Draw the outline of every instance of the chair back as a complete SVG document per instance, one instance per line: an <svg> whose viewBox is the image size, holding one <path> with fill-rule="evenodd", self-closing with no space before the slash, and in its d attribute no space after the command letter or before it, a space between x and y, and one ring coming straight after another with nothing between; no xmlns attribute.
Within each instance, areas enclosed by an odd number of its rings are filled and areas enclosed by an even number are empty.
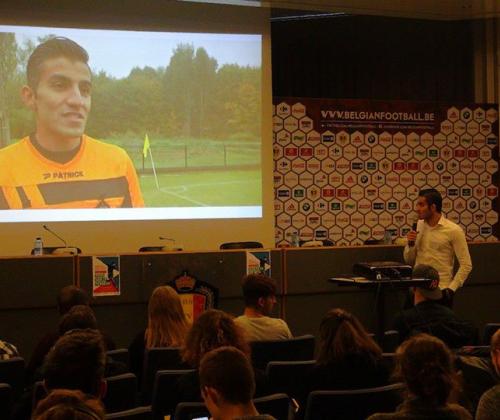
<svg viewBox="0 0 500 420"><path fill-rule="evenodd" d="M34 411L39 401L43 399L47 396L47 392L45 388L44 383L43 381L38 381L33 385L32 400L32 411Z"/></svg>
<svg viewBox="0 0 500 420"><path fill-rule="evenodd" d="M123 411L137 407L138 395L138 385L136 376L130 372L123 374L106 378L107 386L107 391L103 401L107 413Z"/></svg>
<svg viewBox="0 0 500 420"><path fill-rule="evenodd" d="M254 399L253 401L257 410L261 414L267 414L272 416L277 419L288 419L289 415L290 405L290 400L289 396L283 393L280 393Z"/></svg>
<svg viewBox="0 0 500 420"><path fill-rule="evenodd" d="M181 361L180 348L174 347L167 348L158 348L146 349L144 356L143 372L141 390L143 404L150 404L156 373L161 370L173 370L186 368L185 364Z"/></svg>
<svg viewBox="0 0 500 420"><path fill-rule="evenodd" d="M156 419L162 419L167 415L171 414L175 411L177 402L175 399L177 384L180 377L195 371L192 369L185 369L181 370L162 370L157 372L154 384L151 403L152 404L153 418Z"/></svg>
<svg viewBox="0 0 500 420"><path fill-rule="evenodd" d="M307 391L305 388L306 378L309 372L315 364L316 360L309 360L307 361L273 361L268 363L266 371L266 375L268 379L271 392L284 393L290 397L298 400L302 399Z"/></svg>
<svg viewBox="0 0 500 420"><path fill-rule="evenodd" d="M14 401L18 399L22 393L24 385L25 363L23 358L19 357L16 357L5 360L0 360L0 383L10 384Z"/></svg>
<svg viewBox="0 0 500 420"><path fill-rule="evenodd" d="M262 243L258 242L250 241L245 241L241 242L230 242L221 244L220 247L221 250L236 249L250 249L263 248L263 247Z"/></svg>
<svg viewBox="0 0 500 420"><path fill-rule="evenodd" d="M191 420L205 417L210 418L210 414L208 410L202 402L182 402L176 405L175 412L173 419L178 420Z"/></svg>
<svg viewBox="0 0 500 420"><path fill-rule="evenodd" d="M266 369L267 364L271 361L304 361L313 359L314 355L315 339L313 335L303 335L305 336L296 337L291 339L279 340L257 341L251 342L252 358L253 365L257 368L262 369Z"/></svg>
<svg viewBox="0 0 500 420"><path fill-rule="evenodd" d="M395 352L400 343L400 339L399 332L395 330L389 330L384 332L383 341L381 345L383 352L390 353L391 353Z"/></svg>
<svg viewBox="0 0 500 420"><path fill-rule="evenodd" d="M487 323L484 328L482 340L482 344L489 347L491 340L492 337L498 329L500 329L500 323Z"/></svg>
<svg viewBox="0 0 500 420"><path fill-rule="evenodd" d="M124 411L108 414L106 415L105 420L110 419L121 420L119 419L128 420L151 420L152 416L152 410L150 406L146 407L139 407L132 409Z"/></svg>
<svg viewBox="0 0 500 420"><path fill-rule="evenodd" d="M253 400L255 406L258 412L262 414L268 414L277 419L288 419L290 404L290 398L285 394L280 393L258 398ZM201 418L206 417L210 418L210 414L208 410L202 402L182 402L176 405L174 420L192 420L196 418Z"/></svg>
<svg viewBox="0 0 500 420"><path fill-rule="evenodd" d="M383 353L382 356L382 361L388 372L392 373L395 367L396 361L396 353Z"/></svg>
<svg viewBox="0 0 500 420"><path fill-rule="evenodd" d="M127 367L129 367L129 354L128 349L124 348L118 348L120 349L111 350L106 352L107 356L114 360L114 361L122 363Z"/></svg>
<svg viewBox="0 0 500 420"><path fill-rule="evenodd" d="M11 413L12 409L13 399L13 394L12 387L8 384L4 383L0 383L0 411L6 418L10 418Z"/></svg>
<svg viewBox="0 0 500 420"><path fill-rule="evenodd" d="M372 414L380 412L394 412L396 408L402 401L402 392L405 387L402 383L398 383L382 387L353 390L325 391L314 391L309 394L306 409L305 420L333 420L337 419L348 420L364 420Z"/></svg>

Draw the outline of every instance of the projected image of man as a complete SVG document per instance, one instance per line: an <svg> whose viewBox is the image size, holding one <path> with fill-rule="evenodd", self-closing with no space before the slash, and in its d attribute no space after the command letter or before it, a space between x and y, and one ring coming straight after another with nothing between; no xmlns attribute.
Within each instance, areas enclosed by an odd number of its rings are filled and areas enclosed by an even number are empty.
<svg viewBox="0 0 500 420"><path fill-rule="evenodd" d="M21 95L24 103L35 115L36 128L34 133L0 151L0 209L12 209L128 207L140 207L144 205L135 169L130 158L122 148L93 139L84 133L91 106L92 78L88 62L88 54L81 46L68 38L56 37L42 43L32 52L27 65L27 85L22 87Z"/></svg>

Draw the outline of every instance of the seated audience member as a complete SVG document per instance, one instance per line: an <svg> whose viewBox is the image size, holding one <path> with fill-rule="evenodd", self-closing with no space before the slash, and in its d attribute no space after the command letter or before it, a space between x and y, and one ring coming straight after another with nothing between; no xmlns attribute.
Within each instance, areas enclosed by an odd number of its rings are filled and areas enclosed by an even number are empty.
<svg viewBox="0 0 500 420"><path fill-rule="evenodd" d="M69 331L81 329L92 329L98 331L97 321L93 311L89 306L83 305L75 305L61 318L59 325L59 333L61 337ZM119 375L128 372L128 368L124 363L114 360L108 356L106 357L105 372L105 377Z"/></svg>
<svg viewBox="0 0 500 420"><path fill-rule="evenodd" d="M197 370L203 356L211 350L224 346L231 346L236 348L243 352L250 361L250 348L248 343L245 339L243 330L236 325L232 317L224 312L219 310L207 310L195 321L188 335L182 352L183 360L193 368ZM178 402L185 401L201 401L198 371L180 377L177 386L177 394L173 399ZM265 376L261 371L256 371L256 396L268 395L267 382Z"/></svg>
<svg viewBox="0 0 500 420"><path fill-rule="evenodd" d="M106 384L104 377L106 355L102 335L99 331L92 329L85 330L71 330L59 338L46 357L43 367L43 377L45 389L48 393L56 389L62 389L79 390L96 398L100 398L106 394ZM15 407L13 420L25 420L31 418L32 403L32 392L27 391Z"/></svg>
<svg viewBox="0 0 500 420"><path fill-rule="evenodd" d="M26 368L26 375L27 383L29 384L37 380L36 373L39 368L43 365L44 358L60 336L59 331L53 331L45 334L39 341L35 347L30 360ZM62 288L59 292L57 298L57 306L60 316L62 317L73 307L79 305L90 306L90 299L88 295L84 290L72 285ZM116 347L112 339L107 335L103 333L104 341L105 339L106 350L114 350Z"/></svg>
<svg viewBox="0 0 500 420"><path fill-rule="evenodd" d="M480 399L477 409L475 420L500 420L500 384L493 387L484 393Z"/></svg>
<svg viewBox="0 0 500 420"><path fill-rule="evenodd" d="M401 341L403 341L411 335L421 333L425 333L436 336L445 342L450 348L457 348L467 344L473 344L477 333L476 329L470 323L460 320L452 310L439 302L442 297L442 292L439 288L439 273L433 267L426 265L417 265L413 271L413 277L418 278L427 278L432 280L431 285L426 288L416 287L414 295L414 304L413 308L402 311L394 321L394 328L399 332Z"/></svg>
<svg viewBox="0 0 500 420"><path fill-rule="evenodd" d="M106 355L102 335L99 331L91 329L83 330L70 330L59 339L46 357L43 369L44 385L49 392L55 389L69 389L78 390L98 398L104 397L106 390L106 384L104 377Z"/></svg>
<svg viewBox="0 0 500 420"><path fill-rule="evenodd" d="M368 420L413 419L457 419L461 420L472 419L470 413L464 408L457 404L450 403L450 396L458 390L458 380L453 364L453 355L442 340L427 334L420 334L411 338L402 344L397 351L396 377L402 381L407 387L407 397L394 413L380 413L370 416Z"/></svg>
<svg viewBox="0 0 500 420"><path fill-rule="evenodd" d="M190 326L187 320L181 304L180 298L176 291L170 286L160 286L153 291L148 304L148 324L146 330L139 333L135 338L129 347L131 371L140 379L142 375L143 363L145 349L163 347L183 347Z"/></svg>
<svg viewBox="0 0 500 420"><path fill-rule="evenodd" d="M309 375L307 383L308 391L321 390L359 389L387 385L389 380L389 372L382 359L382 350L373 339L369 336L360 322L355 316L342 309L334 309L329 311L321 321L319 335L319 349L316 364Z"/></svg>
<svg viewBox="0 0 500 420"><path fill-rule="evenodd" d="M34 420L63 420L67 419L76 420L100 420L105 418L105 413L102 404L99 400L88 396L80 391L74 390L67 390L59 389L53 391L43 400L39 402L32 418Z"/></svg>
<svg viewBox="0 0 500 420"><path fill-rule="evenodd" d="M5 341L1 340L0 341L0 360L7 360L16 357L20 356L19 355L17 348L13 345Z"/></svg>
<svg viewBox="0 0 500 420"><path fill-rule="evenodd" d="M491 344L490 348L492 369L491 373L496 385L486 391L482 396L477 407L476 416L476 420L491 420L500 418L500 330L498 330L491 338ZM466 384L469 382L467 377L464 375Z"/></svg>
<svg viewBox="0 0 500 420"><path fill-rule="evenodd" d="M276 302L276 285L272 279L262 274L252 274L244 277L242 285L245 304L244 314L236 318L235 321L239 326L243 328L249 341L259 341L266 340L287 339L292 337L289 327L284 320L270 317Z"/></svg>
<svg viewBox="0 0 500 420"><path fill-rule="evenodd" d="M266 415L259 415L257 410L252 401L255 390L254 372L246 354L233 347L221 347L205 354L200 363L199 372L199 378L202 397L211 415L213 420L230 420L234 419L257 420L273 420L274 417Z"/></svg>

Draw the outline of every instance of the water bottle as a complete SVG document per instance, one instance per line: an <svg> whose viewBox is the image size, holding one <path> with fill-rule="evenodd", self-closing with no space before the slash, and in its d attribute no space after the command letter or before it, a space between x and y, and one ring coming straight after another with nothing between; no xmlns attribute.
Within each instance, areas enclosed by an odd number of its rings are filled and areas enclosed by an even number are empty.
<svg viewBox="0 0 500 420"><path fill-rule="evenodd" d="M43 254L43 242L41 237L37 237L34 242L33 251L34 249L33 253L35 256L39 256Z"/></svg>
<svg viewBox="0 0 500 420"><path fill-rule="evenodd" d="M386 230L384 235L383 242L385 244L392 244L392 235L391 231L387 230Z"/></svg>
<svg viewBox="0 0 500 420"><path fill-rule="evenodd" d="M293 234L292 232L291 239L292 247L298 247L300 246L299 241L299 237L298 232L294 232Z"/></svg>

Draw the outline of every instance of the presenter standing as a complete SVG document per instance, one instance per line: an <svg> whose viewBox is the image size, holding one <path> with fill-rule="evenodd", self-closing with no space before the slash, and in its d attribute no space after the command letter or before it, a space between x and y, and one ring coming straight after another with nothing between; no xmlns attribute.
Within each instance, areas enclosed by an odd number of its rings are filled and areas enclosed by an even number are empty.
<svg viewBox="0 0 500 420"><path fill-rule="evenodd" d="M464 232L458 225L447 219L442 214L442 197L436 189L425 189L420 191L416 206L416 210L419 220L415 229L411 230L407 236L408 242L404 250L404 258L407 263L415 266L423 264L431 266L439 272L440 286L443 295L441 303L451 308L455 292L463 285L472 268L472 264ZM458 261L459 269L453 276L455 257Z"/></svg>
<svg viewBox="0 0 500 420"><path fill-rule="evenodd" d="M29 58L27 66L27 84L22 88L21 95L25 104L34 114L36 125L35 132L0 151L0 209L33 209L142 207L144 204L135 169L130 158L122 148L93 139L84 133L91 106L92 81L87 52L75 42L67 38L57 37L48 40L37 46Z"/></svg>

